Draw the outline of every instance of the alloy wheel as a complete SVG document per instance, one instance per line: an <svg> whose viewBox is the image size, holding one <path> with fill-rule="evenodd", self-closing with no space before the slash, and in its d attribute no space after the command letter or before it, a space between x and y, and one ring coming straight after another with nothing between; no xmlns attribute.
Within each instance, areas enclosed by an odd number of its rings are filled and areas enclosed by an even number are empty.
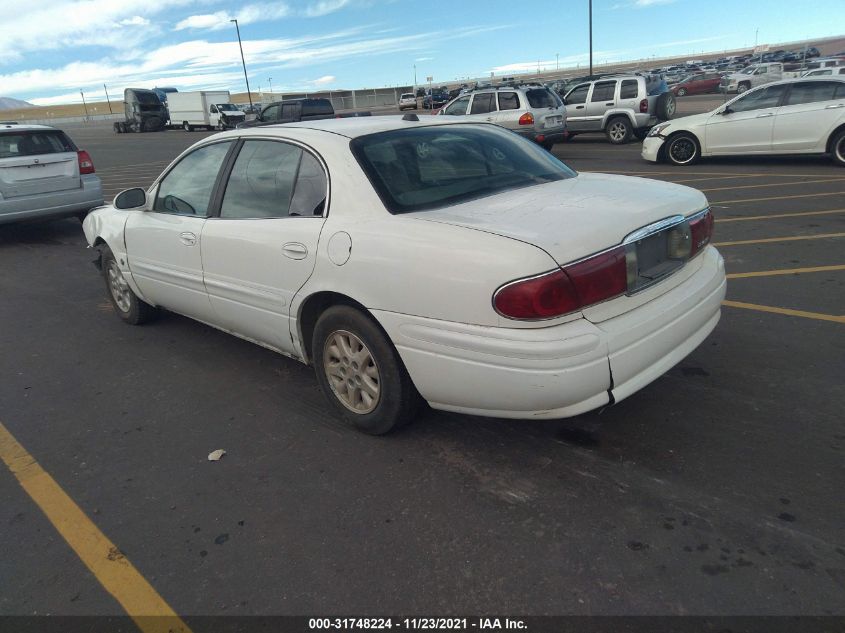
<svg viewBox="0 0 845 633"><path fill-rule="evenodd" d="M110 261L107 269L107 273L110 292L115 303L120 310L125 313L129 313L131 306L131 290L118 267L116 261Z"/></svg>
<svg viewBox="0 0 845 633"><path fill-rule="evenodd" d="M334 394L345 407L357 414L367 414L373 411L379 403L381 381L378 367L371 352L359 337L347 330L338 330L331 333L326 339L323 351L323 364L325 375Z"/></svg>

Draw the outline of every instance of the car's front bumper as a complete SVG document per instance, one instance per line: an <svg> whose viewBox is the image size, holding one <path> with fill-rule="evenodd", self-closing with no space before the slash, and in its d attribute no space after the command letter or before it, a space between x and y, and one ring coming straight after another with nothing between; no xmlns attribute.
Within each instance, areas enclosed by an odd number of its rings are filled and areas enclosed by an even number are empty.
<svg viewBox="0 0 845 633"><path fill-rule="evenodd" d="M56 218L70 216L87 211L104 203L100 178L93 174L81 176L81 187L72 189L44 194L37 194L6 199L0 198L0 224L10 223L30 219Z"/></svg>
<svg viewBox="0 0 845 633"><path fill-rule="evenodd" d="M551 419L575 416L625 398L659 377L697 347L717 324L725 291L724 260L711 246L688 266L699 266L686 280L649 302L619 316L594 324L583 317L555 326L536 328L494 328L447 322L382 311L372 311L392 339L421 396L434 408L476 415L521 419Z"/></svg>
<svg viewBox="0 0 845 633"><path fill-rule="evenodd" d="M641 157L646 160L652 162L658 162L660 150L665 142L664 138L660 136L647 136L642 143Z"/></svg>

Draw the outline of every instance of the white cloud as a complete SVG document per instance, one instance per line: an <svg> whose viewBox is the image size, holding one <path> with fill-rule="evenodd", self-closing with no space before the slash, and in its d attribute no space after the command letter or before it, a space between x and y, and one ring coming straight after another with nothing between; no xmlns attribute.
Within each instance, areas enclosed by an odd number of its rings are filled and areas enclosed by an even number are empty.
<svg viewBox="0 0 845 633"><path fill-rule="evenodd" d="M148 19L176 6L187 4L191 0L159 0L147 3L140 3L135 0L52 0L48 3L39 2L19 3L13 12L8 11L3 14L3 36L0 40L0 66L19 61L30 52L78 47L82 44L89 46L101 46L124 50L135 47L157 29Z"/></svg>
<svg viewBox="0 0 845 633"><path fill-rule="evenodd" d="M669 4L675 2L675 0L634 0L634 6L641 8L657 5L665 4Z"/></svg>
<svg viewBox="0 0 845 633"><path fill-rule="evenodd" d="M314 80L308 82L308 83L319 86L334 83L336 79L334 75L326 75Z"/></svg>
<svg viewBox="0 0 845 633"><path fill-rule="evenodd" d="M436 59L432 57L419 57L414 60L415 62L430 61Z"/></svg>
<svg viewBox="0 0 845 633"><path fill-rule="evenodd" d="M117 23L122 26L146 26L150 24L150 20L146 18L137 15L130 18L124 19Z"/></svg>
<svg viewBox="0 0 845 633"><path fill-rule="evenodd" d="M351 4L351 0L319 0L304 9L303 14L307 17L318 17L323 16L341 9Z"/></svg>
<svg viewBox="0 0 845 633"><path fill-rule="evenodd" d="M270 21L280 19L289 15L291 11L288 5L281 3L264 3L245 6L235 13L230 13L226 11L220 11L210 14L193 15L178 22L173 30L197 29L218 30L231 27L230 21L237 18L239 26L262 21Z"/></svg>

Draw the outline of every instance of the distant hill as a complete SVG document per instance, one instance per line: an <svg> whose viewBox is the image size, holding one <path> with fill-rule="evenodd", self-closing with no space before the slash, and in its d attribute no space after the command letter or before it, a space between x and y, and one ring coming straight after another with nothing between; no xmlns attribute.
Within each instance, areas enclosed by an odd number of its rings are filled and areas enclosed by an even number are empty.
<svg viewBox="0 0 845 633"><path fill-rule="evenodd" d="M30 107L34 107L33 104L20 100L12 98L0 97L0 110L12 109L16 109Z"/></svg>

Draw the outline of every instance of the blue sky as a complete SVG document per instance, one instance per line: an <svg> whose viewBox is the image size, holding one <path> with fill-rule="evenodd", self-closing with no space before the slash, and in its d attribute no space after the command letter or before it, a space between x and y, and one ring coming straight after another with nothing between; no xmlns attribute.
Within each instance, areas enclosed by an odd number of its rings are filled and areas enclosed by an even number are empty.
<svg viewBox="0 0 845 633"><path fill-rule="evenodd" d="M176 86L179 90L226 88L238 93L245 88L232 18L239 19L251 88L267 89L271 79L274 92L409 85L414 81L414 64L419 83L432 75L435 83L470 77L511 74L587 63L587 0L533 0L527 3L510 0L210 0L53 0L17 4L14 13L6 12L0 30L0 95L42 104L78 102L80 88L90 100L102 99L104 82L112 96L119 98L124 87ZM754 45L756 29L761 44L840 35L845 13L842 0L815 0L807 4L784 0L593 0L594 63L696 53Z"/></svg>

